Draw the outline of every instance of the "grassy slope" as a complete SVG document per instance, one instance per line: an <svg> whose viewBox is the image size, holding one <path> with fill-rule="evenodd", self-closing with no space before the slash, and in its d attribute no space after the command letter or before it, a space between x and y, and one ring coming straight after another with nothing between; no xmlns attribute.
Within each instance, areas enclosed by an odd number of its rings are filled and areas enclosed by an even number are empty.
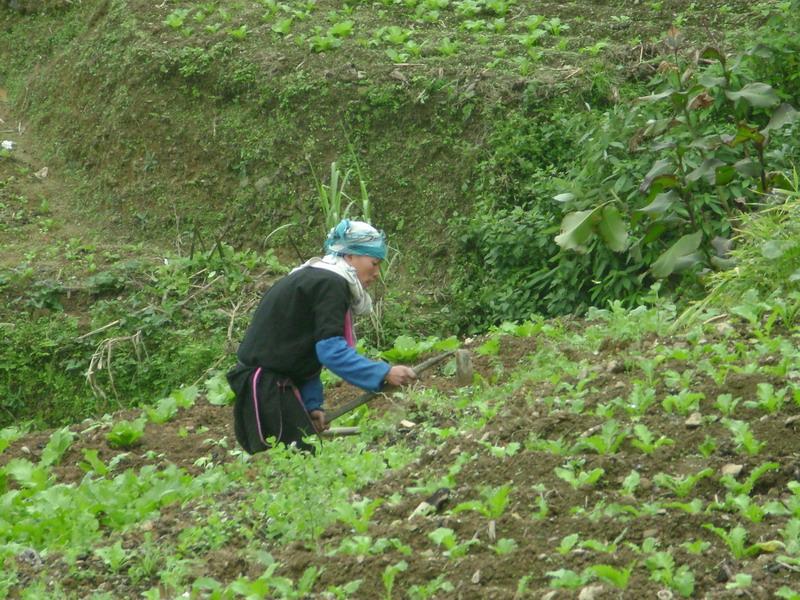
<svg viewBox="0 0 800 600"><path fill-rule="evenodd" d="M721 35L722 29L747 23L746 4L728 3L722 15L709 6L702 13L685 2L640 4L510 3L502 33L464 31L470 21L487 28L500 16L487 11L467 17L450 6L430 23L402 4L356 4L349 13L337 3L317 2L304 17L300 3L272 12L253 2L167 4L91 1L47 17L18 18L4 12L6 77L16 102L56 159L72 167L87 184L81 193L94 209L105 208L141 236L168 238L194 220L210 234L255 244L269 230L288 221L313 225L314 244L321 228L309 165L322 175L332 159L348 160L343 125L348 129L372 193L375 222L411 242L429 241L455 210L469 210L470 172L484 151L485 138L503 112L526 105L540 110L567 91L576 109L585 101L606 103L676 18L682 19L690 36ZM321 54L308 51L315 32L345 21L353 21L353 35L341 39L341 47ZM542 37L531 52L513 36L526 34L529 15L561 19L564 31ZM422 50L397 67L385 52L403 50L384 29L397 26ZM284 37L272 31L283 18L293 18L292 32ZM184 25L173 28L164 22L185 4ZM32 41L29 53L8 53L24 39ZM600 40L608 45L594 56L587 50ZM445 37L459 44L452 50L442 50ZM248 32L241 40L231 35L243 25Z"/></svg>
<svg viewBox="0 0 800 600"><path fill-rule="evenodd" d="M140 302L171 312L160 296L142 296L142 284L166 254L187 255L200 237L207 248L216 240L259 250L272 245L287 262L316 252L323 229L313 176L326 180L331 160L355 167L349 138L368 185L374 222L386 229L399 252L390 272L389 302L382 318L388 340L412 327L419 336L453 331L446 270L458 246L448 225L456 215L468 213L486 186L517 191L503 179L520 164L570 148L570 140L554 149L531 133L532 156L503 147L505 134L532 118L552 137L561 130L551 111L601 110L652 72L661 37L670 24L677 21L690 39L705 41L734 33L762 18L759 6L742 1L699 7L689 2L587 3L450 3L434 15L436 2L336 3L167 3L87 1L80 3L43 3L46 14L0 13L0 86L9 98L5 117L24 124L18 163L0 163L4 208L3 288L10 314L21 309L30 315L30 336L49 341L39 362L21 365L49 376L48 395L69 408L44 407L35 416L24 410L36 395L15 385L2 414L12 420L21 414L61 422L95 407L82 377L102 338L86 338L78 348L73 339L141 308ZM200 378L210 351L226 345L228 303L224 301L204 314L202 331L173 322L174 330L210 341L205 352L180 339L159 340L159 324L143 332L153 368L141 369L130 345L119 347L115 356L125 405L158 397L182 381ZM351 21L354 27L338 49L317 53L310 48L332 28ZM102 330L107 339L134 336L142 325L129 319L126 326ZM481 174L480 165L498 163L499 180ZM51 308L60 304L68 310L43 326ZM183 349L182 370L169 369L169 360ZM45 186L33 175L44 165L51 169ZM286 222L296 224L265 242L268 233ZM109 278L118 284L99 290L96 277ZM48 347L66 348L75 355L52 354ZM120 299L116 306L98 308L98 300L111 301ZM145 260L137 270L126 260ZM277 33L290 18L289 33ZM359 194L353 178L348 192Z"/></svg>

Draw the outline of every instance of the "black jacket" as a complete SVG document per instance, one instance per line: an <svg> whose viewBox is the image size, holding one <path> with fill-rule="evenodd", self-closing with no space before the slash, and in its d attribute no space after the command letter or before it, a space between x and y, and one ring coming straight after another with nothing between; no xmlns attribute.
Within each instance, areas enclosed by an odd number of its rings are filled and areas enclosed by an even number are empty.
<svg viewBox="0 0 800 600"><path fill-rule="evenodd" d="M256 311L237 352L239 362L248 367L262 367L275 373L289 377L298 384L314 376L321 368L315 349L317 341L345 334L345 315L350 305L350 291L347 281L336 273L323 269L305 267L281 279L266 292Z"/></svg>

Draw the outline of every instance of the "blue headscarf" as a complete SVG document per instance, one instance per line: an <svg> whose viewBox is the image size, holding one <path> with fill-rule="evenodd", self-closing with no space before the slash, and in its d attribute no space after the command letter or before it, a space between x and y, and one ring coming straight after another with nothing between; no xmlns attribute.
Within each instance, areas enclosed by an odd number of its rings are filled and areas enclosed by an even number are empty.
<svg viewBox="0 0 800 600"><path fill-rule="evenodd" d="M353 221L343 218L329 233L324 245L325 252L336 256L353 255L365 255L374 257L382 260L386 257L387 251L385 234L363 221Z"/></svg>

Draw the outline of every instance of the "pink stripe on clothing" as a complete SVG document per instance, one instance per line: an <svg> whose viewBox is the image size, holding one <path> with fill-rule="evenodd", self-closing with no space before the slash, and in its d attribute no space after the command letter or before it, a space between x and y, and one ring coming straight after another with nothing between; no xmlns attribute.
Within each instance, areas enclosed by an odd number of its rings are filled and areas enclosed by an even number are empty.
<svg viewBox="0 0 800 600"><path fill-rule="evenodd" d="M266 443L263 436L260 420L257 392L257 385L262 369L258 367L252 377L252 393L257 427L259 438L266 447Z"/></svg>
<svg viewBox="0 0 800 600"><path fill-rule="evenodd" d="M345 326L344 337L348 346L352 347L356 347L356 338L352 316L351 311L348 309L345 315Z"/></svg>

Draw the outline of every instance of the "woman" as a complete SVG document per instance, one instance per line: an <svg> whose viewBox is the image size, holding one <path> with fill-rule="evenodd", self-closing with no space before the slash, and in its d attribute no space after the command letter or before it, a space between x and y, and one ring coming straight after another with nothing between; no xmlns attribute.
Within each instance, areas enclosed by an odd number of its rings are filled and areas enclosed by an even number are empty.
<svg viewBox="0 0 800 600"><path fill-rule="evenodd" d="M313 258L280 280L267 291L255 313L237 353L239 364L228 375L228 381L236 394L234 421L237 440L248 453L266 450L269 438L309 449L302 441L303 437L326 429L320 369L324 366L348 382L365 390L378 391L385 385L399 386L412 382L417 377L410 367L366 359L355 351L354 316L370 314L373 302L365 289L379 276L380 264L386 255L385 235L366 223L344 219L332 229L324 245L325 255L321 258Z"/></svg>

